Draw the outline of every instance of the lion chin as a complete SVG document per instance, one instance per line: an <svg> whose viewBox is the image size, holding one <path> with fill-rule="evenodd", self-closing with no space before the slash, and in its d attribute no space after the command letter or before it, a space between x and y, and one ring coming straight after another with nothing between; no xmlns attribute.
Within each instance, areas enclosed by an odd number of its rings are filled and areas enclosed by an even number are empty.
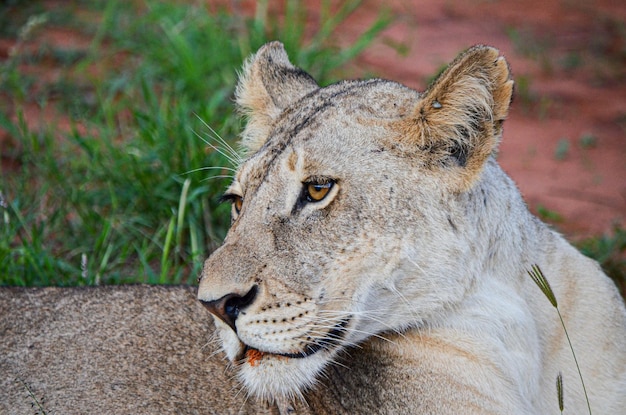
<svg viewBox="0 0 626 415"><path fill-rule="evenodd" d="M245 386L247 393L271 404L280 399L292 400L297 399L303 400L302 391L306 390L315 385L318 375L331 360L338 347L328 348L316 347L300 352L287 352L283 353L262 351L243 343L232 329L223 323L219 319L215 319L223 349L227 357L236 366L238 379Z"/></svg>

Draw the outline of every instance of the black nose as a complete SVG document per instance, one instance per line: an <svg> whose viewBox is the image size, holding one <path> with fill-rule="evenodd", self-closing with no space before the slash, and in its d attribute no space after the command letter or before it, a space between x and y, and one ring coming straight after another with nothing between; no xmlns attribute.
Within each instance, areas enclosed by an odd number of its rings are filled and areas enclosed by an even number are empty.
<svg viewBox="0 0 626 415"><path fill-rule="evenodd" d="M227 324L236 332L235 322L240 312L251 304L256 296L257 292L257 286L253 286L244 296L232 293L224 296L217 300L211 301L206 301L200 300L203 305L214 315Z"/></svg>

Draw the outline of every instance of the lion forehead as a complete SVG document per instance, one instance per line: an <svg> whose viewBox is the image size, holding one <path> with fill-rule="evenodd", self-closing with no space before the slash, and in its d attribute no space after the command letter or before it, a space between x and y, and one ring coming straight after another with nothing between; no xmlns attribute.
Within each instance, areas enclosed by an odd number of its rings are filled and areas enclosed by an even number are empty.
<svg viewBox="0 0 626 415"><path fill-rule="evenodd" d="M315 91L288 107L276 121L263 146L253 154L240 166L238 180L252 186L268 180L272 167L278 167L276 161L290 148L286 155L291 171L295 170L295 165L299 155L306 154L306 161L311 165L321 160L316 153L304 149L303 146L326 149L325 158L334 151L348 150L346 139L355 136L361 145L366 139L374 144L375 134L371 134L373 128L379 127L386 128L385 124L369 122L372 120L392 120L405 117L419 97L419 93L395 82L379 79L362 81L344 81ZM359 134L360 129L364 134Z"/></svg>
<svg viewBox="0 0 626 415"><path fill-rule="evenodd" d="M290 137L294 137L311 125L321 119L324 123L332 120L324 118L330 116L340 122L345 121L346 117L395 119L406 116L414 106L416 101L419 97L419 93L396 82L379 79L372 79L368 80L344 81L319 89L295 102L284 111L282 117L278 119L276 125L279 131Z"/></svg>

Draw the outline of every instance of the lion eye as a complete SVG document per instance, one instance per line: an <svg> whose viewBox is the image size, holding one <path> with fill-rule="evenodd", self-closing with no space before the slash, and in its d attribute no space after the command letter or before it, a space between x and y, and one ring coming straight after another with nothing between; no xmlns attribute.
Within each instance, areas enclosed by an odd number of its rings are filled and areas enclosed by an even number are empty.
<svg viewBox="0 0 626 415"><path fill-rule="evenodd" d="M334 184L331 180L331 182L321 183L305 183L306 189L306 198L308 202L318 202L324 199L332 188Z"/></svg>
<svg viewBox="0 0 626 415"><path fill-rule="evenodd" d="M235 210L236 213L239 214L242 208L243 202L243 198L239 196L235 196L233 199L233 206Z"/></svg>
<svg viewBox="0 0 626 415"><path fill-rule="evenodd" d="M242 208L243 202L243 197L235 194L226 194L221 197L220 202L227 202L231 203L234 211L234 214L239 215L240 212Z"/></svg>

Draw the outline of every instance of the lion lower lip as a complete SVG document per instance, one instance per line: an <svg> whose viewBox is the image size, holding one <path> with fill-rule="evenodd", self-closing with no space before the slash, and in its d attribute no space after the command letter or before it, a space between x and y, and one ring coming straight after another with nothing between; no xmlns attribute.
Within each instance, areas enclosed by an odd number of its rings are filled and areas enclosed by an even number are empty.
<svg viewBox="0 0 626 415"><path fill-rule="evenodd" d="M346 332L345 327L349 324L349 319L345 319L340 321L324 338L306 346L303 351L292 353L281 353L263 352L250 346L246 345L243 354L248 360L253 365L265 355L287 358L302 359L310 356L322 350L328 350L338 345Z"/></svg>

